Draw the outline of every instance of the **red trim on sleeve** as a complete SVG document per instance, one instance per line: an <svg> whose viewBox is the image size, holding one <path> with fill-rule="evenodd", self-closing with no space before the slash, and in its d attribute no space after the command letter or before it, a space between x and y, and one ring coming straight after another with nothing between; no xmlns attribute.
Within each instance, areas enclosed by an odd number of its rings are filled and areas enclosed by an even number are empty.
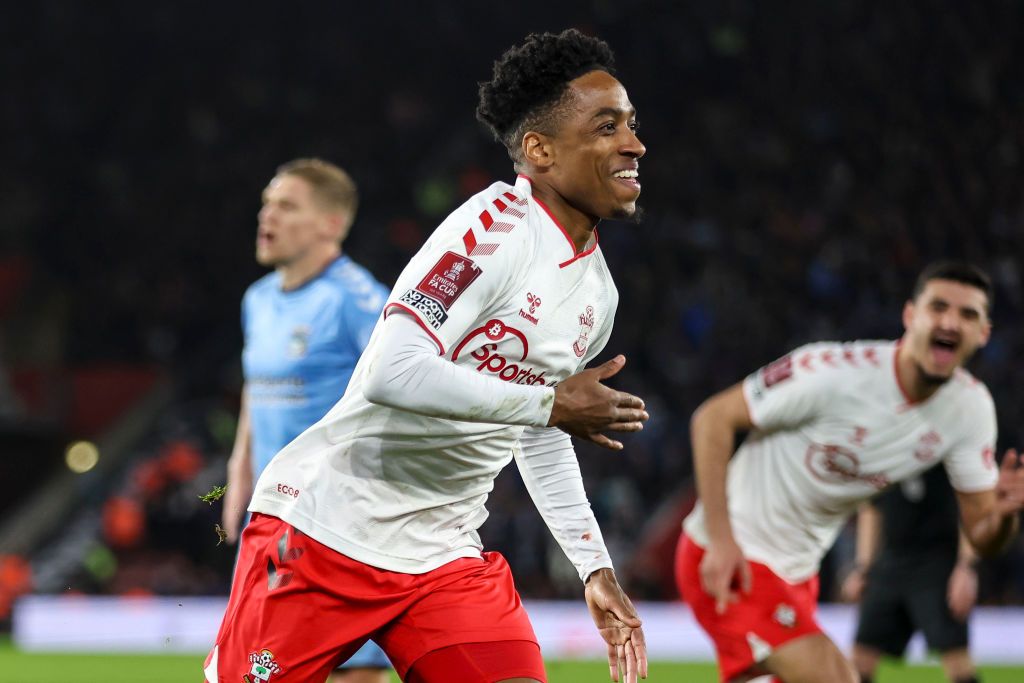
<svg viewBox="0 0 1024 683"><path fill-rule="evenodd" d="M409 314L429 336L434 342L438 346L441 356L445 355L445 350L443 345L437 337L412 309L400 303L393 302L386 305L384 309L384 317L387 317L389 309L393 308L397 308Z"/></svg>

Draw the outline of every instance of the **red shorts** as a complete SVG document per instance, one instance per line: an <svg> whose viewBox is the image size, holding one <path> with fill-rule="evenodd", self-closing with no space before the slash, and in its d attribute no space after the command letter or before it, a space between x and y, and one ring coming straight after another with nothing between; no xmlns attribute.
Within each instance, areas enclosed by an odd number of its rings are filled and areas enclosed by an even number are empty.
<svg viewBox="0 0 1024 683"><path fill-rule="evenodd" d="M493 657L474 662L474 671L460 679L473 682L525 676L546 681L537 639L516 591L508 565L499 553L484 553L484 558L460 558L425 574L415 575L381 570L352 559L325 546L277 518L255 513L243 534L229 602L214 647L203 666L210 683L278 683L324 681L335 666L352 655L370 637L384 649L402 679L426 654L456 645L493 642L495 650L508 642L516 653L515 662Z"/></svg>
<svg viewBox="0 0 1024 683"><path fill-rule="evenodd" d="M684 533L677 546L675 568L677 586L683 599L690 607L696 619L711 638L716 648L721 680L728 681L752 668L778 646L800 637L822 632L815 618L819 583L817 576L798 584L790 584L776 575L765 565L751 561L752 587L750 594L740 593L739 602L730 603L723 614L717 614L714 600L701 586L699 567L705 551Z"/></svg>

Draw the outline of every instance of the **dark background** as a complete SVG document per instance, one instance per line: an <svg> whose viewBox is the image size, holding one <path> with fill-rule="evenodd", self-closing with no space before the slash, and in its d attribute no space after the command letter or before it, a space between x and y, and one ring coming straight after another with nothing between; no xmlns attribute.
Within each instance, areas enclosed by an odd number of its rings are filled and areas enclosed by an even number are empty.
<svg viewBox="0 0 1024 683"><path fill-rule="evenodd" d="M901 332L899 312L919 270L935 257L966 258L988 268L997 283L994 340L970 367L989 385L999 407L1000 448L1023 445L1020 414L1024 373L1024 193L1023 5L1018 2L677 2L355 3L63 2L44 0L6 12L0 35L0 422L6 455L0 475L22 483L4 502L12 510L63 466L63 445L73 438L99 438L158 383L170 383L174 394L122 466L89 485L74 515L99 511L92 531L51 533L29 554L37 590L216 592L225 590L232 554L210 532L220 510L193 502L195 488L221 479L237 410L240 297L261 272L252 259L259 194L280 163L299 156L322 156L347 168L361 188L362 208L345 250L388 284L447 212L490 182L515 175L504 151L475 120L476 82L489 78L492 61L530 31L577 27L609 41L637 114L648 153L641 163L643 225L602 225L600 240L622 295L609 353L625 352L630 362L616 385L645 397L653 422L618 455L579 448L588 488L620 570L636 597L671 598L665 566L679 517L692 498L687 421L699 401L802 342L823 339L896 338ZM575 596L579 591L512 471L498 480L484 541L508 555L525 596ZM991 602L1022 601L1024 552L1019 543L1008 558L985 566L982 597ZM85 532L95 537L82 561L51 584L38 577L55 552ZM119 537L115 528L124 504L135 505L137 533ZM825 589L844 559L841 549L825 566Z"/></svg>

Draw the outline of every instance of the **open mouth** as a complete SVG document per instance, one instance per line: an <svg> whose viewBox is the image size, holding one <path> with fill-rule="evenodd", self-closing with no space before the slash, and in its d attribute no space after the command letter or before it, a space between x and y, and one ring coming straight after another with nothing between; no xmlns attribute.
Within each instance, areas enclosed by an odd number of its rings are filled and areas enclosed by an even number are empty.
<svg viewBox="0 0 1024 683"><path fill-rule="evenodd" d="M617 181L638 192L641 186L638 177L638 171L635 169L619 170L613 174L613 178Z"/></svg>
<svg viewBox="0 0 1024 683"><path fill-rule="evenodd" d="M934 337L931 342L930 346L934 359L941 364L948 364L955 360L959 346L958 340L948 337Z"/></svg>

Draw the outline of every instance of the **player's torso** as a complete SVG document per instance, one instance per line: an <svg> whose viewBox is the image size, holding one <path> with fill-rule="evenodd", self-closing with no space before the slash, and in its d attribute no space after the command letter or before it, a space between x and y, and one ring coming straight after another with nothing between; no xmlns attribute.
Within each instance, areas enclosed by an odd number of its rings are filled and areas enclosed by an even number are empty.
<svg viewBox="0 0 1024 683"><path fill-rule="evenodd" d="M263 282L247 296L244 336L243 364L256 460L263 462L325 414L343 394L360 353L345 327L343 307L354 305L353 295L337 277L321 276L293 291L282 291L275 281ZM379 310L382 300L381 292L367 291L362 294L368 305L373 304Z"/></svg>
<svg viewBox="0 0 1024 683"><path fill-rule="evenodd" d="M955 379L921 404L908 402L896 379L894 363L895 345L889 344L853 343L804 352L792 360L815 372L831 373L835 391L816 419L791 431L772 434L754 434L754 440L764 440L764 450L771 452L780 491L807 510L824 514L847 514L861 501L902 480L913 477L937 464L963 435L962 394Z"/></svg>

